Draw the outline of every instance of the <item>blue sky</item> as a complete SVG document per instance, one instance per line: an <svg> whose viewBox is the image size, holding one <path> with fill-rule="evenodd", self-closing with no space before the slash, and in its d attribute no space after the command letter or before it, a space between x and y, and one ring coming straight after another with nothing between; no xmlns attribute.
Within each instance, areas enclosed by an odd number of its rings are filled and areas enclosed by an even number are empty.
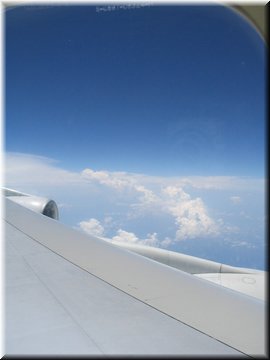
<svg viewBox="0 0 270 360"><path fill-rule="evenodd" d="M36 194L52 196L61 203L62 221L86 231L95 231L101 235L161 246L242 266L264 267L264 215L265 137L265 85L266 73L265 46L259 35L235 13L221 6L148 6L137 7L119 6L110 8L103 6L21 6L7 11L5 26L5 76L6 80L5 109L6 185Z"/></svg>

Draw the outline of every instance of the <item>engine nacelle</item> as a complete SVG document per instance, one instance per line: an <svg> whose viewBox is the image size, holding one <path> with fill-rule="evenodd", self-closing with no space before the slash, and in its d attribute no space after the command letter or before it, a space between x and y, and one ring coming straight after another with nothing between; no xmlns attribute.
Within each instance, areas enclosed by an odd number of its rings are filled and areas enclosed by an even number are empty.
<svg viewBox="0 0 270 360"><path fill-rule="evenodd" d="M59 215L58 208L55 202L55 201L49 199L36 196L33 196L21 193L15 192L12 193L11 190L8 194L6 190L6 196L7 196L13 201L29 209L54 219L57 220L59 219Z"/></svg>

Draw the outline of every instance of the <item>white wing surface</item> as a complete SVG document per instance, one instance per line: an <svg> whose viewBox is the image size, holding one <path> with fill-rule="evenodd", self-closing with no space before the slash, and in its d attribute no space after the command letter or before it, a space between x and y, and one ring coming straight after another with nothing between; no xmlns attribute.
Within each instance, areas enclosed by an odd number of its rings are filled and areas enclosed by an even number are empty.
<svg viewBox="0 0 270 360"><path fill-rule="evenodd" d="M7 355L76 355L138 354L150 355L244 355L256 356L265 354L265 301L233 290L119 247L93 236L87 235L67 227L56 220L42 214L44 208L38 213L15 202L19 198L10 192L4 203L6 277L5 300L5 351Z"/></svg>

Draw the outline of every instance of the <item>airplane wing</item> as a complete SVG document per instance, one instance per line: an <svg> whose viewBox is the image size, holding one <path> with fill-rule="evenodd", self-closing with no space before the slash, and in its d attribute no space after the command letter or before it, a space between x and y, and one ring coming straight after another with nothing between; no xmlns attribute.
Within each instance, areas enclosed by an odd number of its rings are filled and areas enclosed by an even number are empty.
<svg viewBox="0 0 270 360"><path fill-rule="evenodd" d="M216 271L214 265L210 265L211 271L194 274L187 271L189 259L185 257L184 268L174 267L113 244L103 239L85 234L70 228L57 221L58 215L57 207L54 202L30 196L10 190L5 190L5 212L4 216L5 234L5 355L148 355L251 356L266 355L265 328L265 302L262 296L257 297L221 285L206 278ZM227 269L223 274L252 276L252 271L240 270L233 273ZM194 260L198 270L199 259ZM254 277L258 276L260 272L255 272Z"/></svg>

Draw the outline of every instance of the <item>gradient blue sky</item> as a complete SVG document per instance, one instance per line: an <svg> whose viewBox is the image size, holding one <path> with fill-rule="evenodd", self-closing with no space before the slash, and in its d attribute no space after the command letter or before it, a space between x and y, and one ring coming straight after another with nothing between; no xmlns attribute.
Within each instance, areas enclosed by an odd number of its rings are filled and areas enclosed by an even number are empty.
<svg viewBox="0 0 270 360"><path fill-rule="evenodd" d="M265 143L266 71L265 46L259 34L237 14L222 6L197 6L193 5L155 6L143 6L22 6L7 10L5 21L5 79L6 83L5 114L6 186L38 195L50 196L59 203L62 221L87 232L107 237L159 246L235 265L261 268L265 268Z"/></svg>
<svg viewBox="0 0 270 360"><path fill-rule="evenodd" d="M105 7L88 6L64 7L36 6L11 9L6 14L6 150L43 155L58 159L63 165L73 169L80 169L90 162L96 168L142 172L158 175L233 175L264 176L265 126L265 51L263 42L252 28L230 10L220 6L179 6L146 6L137 8L106 11Z"/></svg>

